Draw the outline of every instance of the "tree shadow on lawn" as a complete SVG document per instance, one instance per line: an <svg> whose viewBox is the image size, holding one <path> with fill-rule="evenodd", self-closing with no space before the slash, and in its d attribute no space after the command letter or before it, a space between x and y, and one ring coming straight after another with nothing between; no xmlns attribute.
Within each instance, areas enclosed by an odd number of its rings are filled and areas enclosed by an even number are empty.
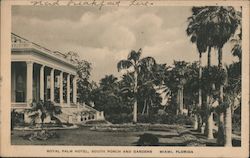
<svg viewBox="0 0 250 158"><path fill-rule="evenodd" d="M160 138L172 138L177 140L178 139L180 138L176 135L161 135L157 134L157 135L149 133L145 133L141 135L140 134L138 141L131 144L138 146L186 146L188 145L184 142L176 141L177 142L173 143L174 140L172 140L172 141L168 143L164 142L159 142Z"/></svg>
<svg viewBox="0 0 250 158"><path fill-rule="evenodd" d="M188 131L185 131L179 132L179 135L168 135L170 134L165 135L159 134L145 133L141 135L138 135L139 138L137 142L132 143L133 145L140 146L202 146L219 147L219 146L216 141L216 139L208 140L205 135L197 132L193 132L186 130ZM233 147L241 146L241 141L236 139L233 139L232 142ZM166 140L170 142L160 142L161 138L168 138L173 140Z"/></svg>

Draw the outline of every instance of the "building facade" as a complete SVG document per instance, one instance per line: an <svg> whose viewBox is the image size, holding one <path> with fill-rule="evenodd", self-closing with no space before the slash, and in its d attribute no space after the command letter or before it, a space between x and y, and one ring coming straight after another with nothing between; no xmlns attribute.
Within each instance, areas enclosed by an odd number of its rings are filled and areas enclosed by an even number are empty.
<svg viewBox="0 0 250 158"><path fill-rule="evenodd" d="M86 105L80 105L77 101L77 80L76 63L69 59L67 57L65 54L58 52L54 52L50 50L17 35L13 33L11 35L12 48L11 51L11 100L12 104L11 107L17 111L23 113L25 122L29 122L28 115L24 110L30 108L32 102L41 100L46 101L51 101L55 104L61 106L63 113L59 116L61 121L73 123L79 123L84 122L88 120L97 120L104 119L103 112L98 111L93 108Z"/></svg>

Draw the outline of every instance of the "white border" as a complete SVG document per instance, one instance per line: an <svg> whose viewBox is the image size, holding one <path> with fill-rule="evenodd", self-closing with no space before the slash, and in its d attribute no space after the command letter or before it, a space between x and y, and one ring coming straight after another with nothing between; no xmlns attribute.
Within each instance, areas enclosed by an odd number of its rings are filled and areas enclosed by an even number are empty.
<svg viewBox="0 0 250 158"><path fill-rule="evenodd" d="M152 1L156 6L160 5L169 6L186 6L209 5L230 5L243 6L243 52L242 61L243 59L242 74L243 78L242 83L242 143L241 147L165 147L132 147L128 146L124 147L110 146L37 146L39 145L33 146L17 145L15 146L10 144L10 104L11 106L10 75L11 33L11 5L31 5L31 0L3 0L1 4L1 53L0 64L2 81L0 89L1 91L0 103L1 107L1 156L12 156L10 157L21 156L32 157L37 156L60 157L248 157L249 151L249 85L249 1L198 1ZM46 151L50 149L57 150L68 150L85 149L90 151L93 149L100 149L105 150L112 149L116 150L120 149L124 150L126 149L130 150L143 149L152 149L153 153L151 154L143 154L139 153L123 154L104 153L98 154L92 153L88 154L84 153L78 153L74 152L69 154L60 152L61 153L49 153ZM178 150L192 150L194 154L160 154L159 150L164 150L162 149L175 151ZM130 1L123 1L122 5L127 5ZM65 4L70 0L62 1L61 5Z"/></svg>

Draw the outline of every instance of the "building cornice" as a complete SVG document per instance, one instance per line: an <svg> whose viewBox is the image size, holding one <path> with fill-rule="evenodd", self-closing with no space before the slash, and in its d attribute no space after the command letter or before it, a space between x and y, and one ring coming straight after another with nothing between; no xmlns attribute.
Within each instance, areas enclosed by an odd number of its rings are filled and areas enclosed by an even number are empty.
<svg viewBox="0 0 250 158"><path fill-rule="evenodd" d="M12 48L12 52L31 52L38 53L41 55L45 56L58 62L62 62L62 63L72 67L76 67L76 63L66 58L66 55L60 52L56 51L54 52L50 50L35 43L31 42L28 40L13 33L11 35Z"/></svg>

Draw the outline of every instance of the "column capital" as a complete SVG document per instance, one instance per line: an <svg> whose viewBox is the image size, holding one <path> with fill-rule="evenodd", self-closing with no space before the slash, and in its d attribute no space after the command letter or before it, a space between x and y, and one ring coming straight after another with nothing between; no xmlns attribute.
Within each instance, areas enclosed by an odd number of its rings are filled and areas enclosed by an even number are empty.
<svg viewBox="0 0 250 158"><path fill-rule="evenodd" d="M54 70L56 69L53 68L52 67L50 72L52 76L53 73L53 76L55 71Z"/></svg>
<svg viewBox="0 0 250 158"><path fill-rule="evenodd" d="M31 61L26 61L26 64L29 65L33 64L35 62Z"/></svg>

